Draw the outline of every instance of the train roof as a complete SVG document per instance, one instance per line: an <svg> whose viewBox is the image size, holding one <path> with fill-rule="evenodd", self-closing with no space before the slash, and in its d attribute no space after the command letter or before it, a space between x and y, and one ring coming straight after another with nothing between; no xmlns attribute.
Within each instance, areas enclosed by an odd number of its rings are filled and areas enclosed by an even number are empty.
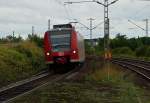
<svg viewBox="0 0 150 103"><path fill-rule="evenodd" d="M74 30L71 28L58 28L56 29L47 30L50 32L55 31L60 31L64 30L69 31Z"/></svg>
<svg viewBox="0 0 150 103"><path fill-rule="evenodd" d="M75 28L70 24L57 24L59 25L55 25L54 24L53 29L49 30L50 31L55 31L68 30L74 30Z"/></svg>
<svg viewBox="0 0 150 103"><path fill-rule="evenodd" d="M60 25L55 25L54 24L53 29L66 28L70 28L70 29L74 27L70 24L58 24Z"/></svg>

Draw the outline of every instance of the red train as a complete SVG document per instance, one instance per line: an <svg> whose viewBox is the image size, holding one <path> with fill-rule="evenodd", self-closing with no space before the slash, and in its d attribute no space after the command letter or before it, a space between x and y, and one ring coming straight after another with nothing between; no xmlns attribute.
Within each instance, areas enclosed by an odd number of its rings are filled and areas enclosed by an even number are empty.
<svg viewBox="0 0 150 103"><path fill-rule="evenodd" d="M64 24L60 25L54 25L52 30L46 32L44 38L44 47L46 62L48 64L59 64L76 63L84 63L85 59L84 41L83 36L76 32L74 27L70 24Z"/></svg>

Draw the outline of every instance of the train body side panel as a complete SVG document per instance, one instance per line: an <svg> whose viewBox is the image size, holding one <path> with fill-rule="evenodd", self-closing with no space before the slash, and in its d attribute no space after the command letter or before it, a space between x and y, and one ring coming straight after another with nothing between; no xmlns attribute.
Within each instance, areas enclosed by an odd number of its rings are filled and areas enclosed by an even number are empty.
<svg viewBox="0 0 150 103"><path fill-rule="evenodd" d="M44 52L47 65L48 64L52 64L53 62L51 54L51 47L50 43L49 34L47 31L44 36ZM49 54L49 55L46 54L50 53Z"/></svg>
<svg viewBox="0 0 150 103"><path fill-rule="evenodd" d="M77 45L78 43L78 47L79 55L78 53L79 57L79 62L81 62L81 63L85 61L85 53L84 40L83 36L80 34L77 35L78 40Z"/></svg>
<svg viewBox="0 0 150 103"><path fill-rule="evenodd" d="M79 58L78 51L79 53L78 48L78 43L77 45L78 39L77 41L78 37L77 39L77 34L73 29L71 36L71 49L70 54L71 54L70 58L70 62L78 62L79 60Z"/></svg>

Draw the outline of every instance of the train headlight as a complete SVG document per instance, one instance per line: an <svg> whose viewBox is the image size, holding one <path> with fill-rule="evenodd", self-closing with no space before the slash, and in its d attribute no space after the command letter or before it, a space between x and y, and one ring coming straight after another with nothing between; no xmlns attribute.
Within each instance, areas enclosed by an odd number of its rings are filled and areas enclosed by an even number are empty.
<svg viewBox="0 0 150 103"><path fill-rule="evenodd" d="M45 54L48 56L51 54L48 52Z"/></svg>
<svg viewBox="0 0 150 103"><path fill-rule="evenodd" d="M73 53L75 54L76 52L74 49Z"/></svg>

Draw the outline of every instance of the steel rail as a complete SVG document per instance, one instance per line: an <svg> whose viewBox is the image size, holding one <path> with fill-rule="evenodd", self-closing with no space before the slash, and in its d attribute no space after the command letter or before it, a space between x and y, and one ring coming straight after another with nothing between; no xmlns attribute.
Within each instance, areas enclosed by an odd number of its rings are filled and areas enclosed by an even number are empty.
<svg viewBox="0 0 150 103"><path fill-rule="evenodd" d="M150 71L150 69L140 65L141 64L135 63L134 65L134 63L130 61L131 62L125 61L119 61L122 62L124 64L130 65L135 67L138 68L139 68L143 70ZM114 61L116 61L115 59Z"/></svg>
<svg viewBox="0 0 150 103"><path fill-rule="evenodd" d="M124 59L121 60L121 59L116 60L118 59L113 59L112 62L121 66L129 69L135 72L143 77L148 80L150 80L150 74L149 75L147 73L149 72L150 73L150 70L150 69L144 67L140 65L139 66L137 62L136 65L134 61L135 60L127 61ZM142 62L144 62L143 60ZM145 73L144 74L144 72L145 72Z"/></svg>
<svg viewBox="0 0 150 103"><path fill-rule="evenodd" d="M39 81L43 79L44 78L48 77L49 75L49 73L43 73L45 74L41 74L28 79L23 80L16 83L14 83L0 89L0 103L2 102L2 103L7 100L21 94L22 93L34 88L34 87L38 86L37 80L38 81Z"/></svg>
<svg viewBox="0 0 150 103"><path fill-rule="evenodd" d="M141 63L149 64L150 66L150 61L141 60L133 58L132 59L130 58L112 58L115 60L126 60L135 61Z"/></svg>
<svg viewBox="0 0 150 103"><path fill-rule="evenodd" d="M150 61L139 60L137 59L123 58L113 58L113 60L127 61L138 64L139 65L141 65L147 68L150 68Z"/></svg>
<svg viewBox="0 0 150 103"><path fill-rule="evenodd" d="M12 85L5 87L1 89L0 90L0 103L6 103L11 101L14 100L14 99L26 94L27 93L33 92L32 91L37 89L47 84L59 81L72 74L78 71L78 69L74 68L76 69L74 69L71 71L67 73L63 74L53 74L45 73L29 79L21 81L17 83L15 83Z"/></svg>

